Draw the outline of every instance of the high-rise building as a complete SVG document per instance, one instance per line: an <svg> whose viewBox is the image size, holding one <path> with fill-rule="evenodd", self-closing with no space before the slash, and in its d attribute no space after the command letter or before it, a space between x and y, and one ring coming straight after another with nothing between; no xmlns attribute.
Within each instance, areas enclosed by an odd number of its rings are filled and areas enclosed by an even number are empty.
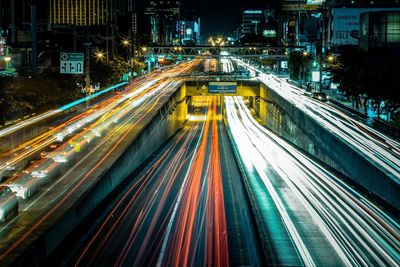
<svg viewBox="0 0 400 267"><path fill-rule="evenodd" d="M160 45L169 45L173 44L176 39L179 38L178 33L176 30L176 25L180 18L182 2L178 1L150 1L145 10L145 14L148 19L148 30L149 38L152 43L156 43Z"/></svg>
<svg viewBox="0 0 400 267"><path fill-rule="evenodd" d="M251 34L257 34L255 35L261 34L265 28L266 21L264 13L264 11L260 9L244 9L242 12L242 34L246 35Z"/></svg>
<svg viewBox="0 0 400 267"><path fill-rule="evenodd" d="M190 20L182 20L177 23L177 30L179 30L179 39L181 44L186 45L199 45L200 43L200 19L196 20L198 21Z"/></svg>
<svg viewBox="0 0 400 267"><path fill-rule="evenodd" d="M200 18L197 12L195 11L190 11L186 10L188 11L184 11L181 17L181 20L177 22L177 26L178 38L175 42L185 45L199 45L200 43Z"/></svg>
<svg viewBox="0 0 400 267"><path fill-rule="evenodd" d="M50 24L63 24L79 26L104 25L108 23L109 19L109 8L111 8L112 0L50 0L49 14L49 18Z"/></svg>

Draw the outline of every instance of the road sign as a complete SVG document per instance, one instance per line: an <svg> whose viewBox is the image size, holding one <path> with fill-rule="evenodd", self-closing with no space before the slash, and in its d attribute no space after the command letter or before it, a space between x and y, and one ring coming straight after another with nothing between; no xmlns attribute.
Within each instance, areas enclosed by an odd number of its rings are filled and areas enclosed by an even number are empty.
<svg viewBox="0 0 400 267"><path fill-rule="evenodd" d="M237 83L235 82L209 82L209 84L208 89L209 93L216 93L223 94L232 93L236 93L237 91Z"/></svg>
<svg viewBox="0 0 400 267"><path fill-rule="evenodd" d="M60 73L63 74L83 74L84 68L84 53L77 53L61 52L60 55Z"/></svg>

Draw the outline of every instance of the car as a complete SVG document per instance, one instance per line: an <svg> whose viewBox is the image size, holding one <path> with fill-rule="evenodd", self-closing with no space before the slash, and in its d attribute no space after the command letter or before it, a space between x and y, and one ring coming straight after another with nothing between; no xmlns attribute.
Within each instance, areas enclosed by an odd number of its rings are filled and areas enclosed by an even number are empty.
<svg viewBox="0 0 400 267"><path fill-rule="evenodd" d="M312 97L323 102L326 102L328 99L327 95L325 93L321 92L314 92L313 94L312 92Z"/></svg>
<svg viewBox="0 0 400 267"><path fill-rule="evenodd" d="M15 177L9 182L8 182L7 186L16 194L17 198L21 198L25 200L30 198L38 189L40 181L35 177L28 173L23 173Z"/></svg>
<svg viewBox="0 0 400 267"><path fill-rule="evenodd" d="M48 158L49 154L52 154L50 153L54 151L63 143L59 141L56 141L52 143L45 148L41 151L40 156L42 158Z"/></svg>
<svg viewBox="0 0 400 267"><path fill-rule="evenodd" d="M0 222L4 223L6 222L17 215L19 209L18 200L16 195L8 186L4 185L0 185Z"/></svg>

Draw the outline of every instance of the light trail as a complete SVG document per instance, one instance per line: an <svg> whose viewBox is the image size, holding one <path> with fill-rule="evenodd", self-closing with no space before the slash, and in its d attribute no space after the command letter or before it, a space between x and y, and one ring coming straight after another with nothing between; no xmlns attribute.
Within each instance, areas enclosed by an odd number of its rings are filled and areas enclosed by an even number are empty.
<svg viewBox="0 0 400 267"><path fill-rule="evenodd" d="M257 69L246 64L236 58L235 62L242 66L259 73L258 79L284 98L292 104L300 109L346 143L356 151L365 157L370 159L380 166L384 171L389 173L395 183L400 184L400 143L393 139L354 119L333 107L321 102L312 99L302 94L300 89L286 82L286 80L271 74L265 74Z"/></svg>
<svg viewBox="0 0 400 267"><path fill-rule="evenodd" d="M89 178L100 166L108 157L120 144L124 140L128 134L134 130L140 122L149 116L162 98L167 94L171 94L179 86L180 82L175 82L170 78L180 73L187 71L197 64L196 62L191 62L178 67L180 68L167 71L156 78L156 82L165 79L170 81L164 81L157 85L152 81L148 84L143 85L148 89L132 93L131 98L125 97L126 101L119 101L121 94L111 99L106 100L104 106L111 105L111 108L96 120L54 151L53 155L56 154L64 156L65 160L48 164L51 159L46 159L39 162L35 175L41 176L45 173L50 174L57 164L68 164L70 155L80 160L72 166L69 163L70 170L60 177L45 190L32 201L29 203L27 211L45 200L52 191L60 193L55 198L48 202L48 207L46 206L36 210L37 217L31 217L33 223L29 229L19 228L14 230L12 234L19 237L0 254L0 261L4 260L9 254L36 231L39 226L60 208L61 208L68 199L79 191L82 184L89 182ZM91 163L81 170L80 175L72 177L69 176L77 165L81 164L89 159ZM101 127L106 122L109 128L99 128L98 135L92 134L92 130L97 127ZM102 151L103 155L100 157L96 156L96 161L93 161L94 151ZM1 233L6 234L4 230L8 228L3 227ZM136 102L137 97L144 98ZM85 154L79 153L85 149ZM105 146L110 148L104 151ZM119 104L115 106L115 101ZM10 225L11 221L6 226Z"/></svg>
<svg viewBox="0 0 400 267"><path fill-rule="evenodd" d="M227 229L222 181L222 174L220 164L218 130L217 121L222 118L217 113L217 98L209 98L199 97L197 101L204 103L203 114L207 117L203 120L189 120L187 125L171 142L154 162L132 184L124 195L116 203L101 225L81 251L74 266L96 266L102 258L114 266L123 266L127 265L138 266L152 265L163 266L190 265L229 266L229 259ZM121 244L119 248L108 248L113 244ZM206 157L209 152L213 158Z"/></svg>
<svg viewBox="0 0 400 267"><path fill-rule="evenodd" d="M16 131L43 120L54 116L73 107L85 102L88 100L95 98L101 95L120 87L128 84L127 82L123 82L107 88L95 93L91 95L77 100L63 106L55 110L51 110L42 114L33 117L23 121L19 122L16 124L5 128L1 130L0 131L0 137L2 137L12 133Z"/></svg>
<svg viewBox="0 0 400 267"><path fill-rule="evenodd" d="M296 223L298 215L304 217L318 227L320 234L324 236L328 242L328 246L324 246L325 251L332 251L345 266L379 265L396 266L400 264L399 250L400 246L400 226L381 210L341 181L334 175L295 149L287 143L257 123L240 97L226 97L227 120L241 159L249 176L252 177L255 169L257 176L261 177L267 189L285 222L289 232L295 229L300 229L300 225ZM300 251L299 255L307 266L314 261L321 262L319 251L310 250L307 243L300 244L294 239L295 247ZM293 205L306 211L289 215L285 215L285 210L293 209ZM275 187L274 183L280 184L280 189L284 183L286 189L280 193ZM283 201L288 195L292 195L290 202L284 203ZM305 248L309 250L309 257L301 252ZM307 235L307 231L301 230L299 237ZM334 261L330 264L340 264ZM326 261L324 265L331 265Z"/></svg>

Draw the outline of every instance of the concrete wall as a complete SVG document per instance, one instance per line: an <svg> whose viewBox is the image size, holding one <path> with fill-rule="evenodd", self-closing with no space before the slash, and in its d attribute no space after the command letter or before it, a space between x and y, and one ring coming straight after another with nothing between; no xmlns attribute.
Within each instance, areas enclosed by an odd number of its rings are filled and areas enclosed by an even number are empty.
<svg viewBox="0 0 400 267"><path fill-rule="evenodd" d="M400 189L398 184L394 182L395 177L392 177L373 162L365 158L336 136L331 133L301 110L294 106L274 91L262 84L260 92L260 117L267 127L280 136L296 146L302 149L334 169L352 179L354 182L385 201L396 209L400 208Z"/></svg>
<svg viewBox="0 0 400 267"><path fill-rule="evenodd" d="M127 177L168 139L181 127L186 119L188 108L188 100L186 96L185 86L183 86L173 94L167 103L161 107L155 116L148 125L144 127L137 137L121 155L111 168L104 170L100 178L94 185L81 195L79 201L73 204L72 208L65 212L59 220L39 238L11 265L16 266L41 266L45 258L49 256L75 227L84 219Z"/></svg>

